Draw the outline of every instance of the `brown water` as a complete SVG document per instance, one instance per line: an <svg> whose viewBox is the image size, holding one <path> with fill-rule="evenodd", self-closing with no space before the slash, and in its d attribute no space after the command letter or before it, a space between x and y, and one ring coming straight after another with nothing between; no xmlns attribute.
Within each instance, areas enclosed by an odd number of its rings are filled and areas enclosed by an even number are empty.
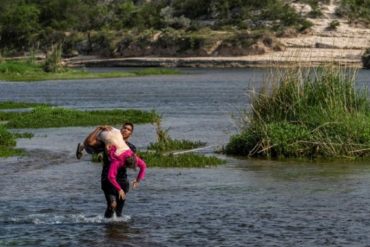
<svg viewBox="0 0 370 247"><path fill-rule="evenodd" d="M33 139L18 139L18 146L29 151L29 156L0 159L0 246L237 246L368 246L370 242L370 194L370 162L321 162L242 160L225 157L227 164L216 168L198 169L169 169L149 168L146 177L139 190L130 191L122 219L105 220L102 216L105 206L104 196L100 188L101 165L90 163L88 156L77 162L74 157L75 146L92 128L74 128L19 130L35 133ZM239 70L186 70L186 75L100 80L58 81L27 83L14 83L0 82L0 99L48 103L80 109L101 108L121 108L154 109L163 115L164 126L169 128L172 137L206 141L209 146L225 144L231 134L237 131L231 112L236 113L246 102L245 91L248 87L260 85L264 70ZM140 148L144 148L155 139L154 127L150 125L137 125L132 141ZM359 81L364 85L370 76L370 71L360 71ZM211 153L212 147L202 152L207 154Z"/></svg>

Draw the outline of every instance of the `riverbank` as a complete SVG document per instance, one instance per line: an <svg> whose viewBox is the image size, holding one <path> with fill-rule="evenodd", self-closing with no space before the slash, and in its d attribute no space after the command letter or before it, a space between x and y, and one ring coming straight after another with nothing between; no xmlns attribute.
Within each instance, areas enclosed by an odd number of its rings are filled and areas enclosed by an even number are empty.
<svg viewBox="0 0 370 247"><path fill-rule="evenodd" d="M179 72L175 70L171 69L157 68L150 68L137 70L128 72L126 71L100 72L102 73L94 72L90 72L83 70L79 69L63 68L59 71L55 72L46 72L44 71L40 62L28 61L23 58L23 60L15 61L11 60L0 63L0 80L9 81L30 81L53 80L61 80L84 79L114 78L129 77L143 76L154 75L168 75L179 74Z"/></svg>
<svg viewBox="0 0 370 247"><path fill-rule="evenodd" d="M176 57L168 56L156 56L153 53L147 52L148 56L135 55L130 57L104 58L96 56L80 56L64 60L70 67L79 66L97 66L150 67L197 67L210 68L217 67L221 68L238 67L266 67L293 66L299 64L303 66L316 66L327 63L359 68L363 67L361 59L366 49L370 47L370 29L363 25L357 25L346 18L340 17L335 13L339 3L331 1L326 5L322 5L320 9L322 14L319 18L307 18L313 25L309 30L298 34L293 31L290 35L288 31L280 37L275 37L270 41L278 47L278 49L272 49L273 45L268 46L267 38L263 43L259 42L252 48L244 50L237 46L228 46L221 52L212 52L219 47L223 47L223 41L220 36L203 56L191 55L180 57L175 53ZM294 3L293 6L296 11L307 17L312 9L309 5L300 3ZM215 37L225 33L219 32L209 34ZM231 54L249 54L242 56L236 56ZM334 27L332 23L336 23Z"/></svg>
<svg viewBox="0 0 370 247"><path fill-rule="evenodd" d="M257 68L262 67L275 67L296 66L297 63L303 66L317 66L324 63L330 63L334 64L360 68L362 67L361 57L364 51L363 50L337 49L322 49L298 48L287 51L274 52L261 55L243 56L213 57L140 57L118 58L102 58L95 56L82 56L64 60L67 66L72 67L79 67L83 66L90 67L183 67L216 68L244 68L253 67Z"/></svg>

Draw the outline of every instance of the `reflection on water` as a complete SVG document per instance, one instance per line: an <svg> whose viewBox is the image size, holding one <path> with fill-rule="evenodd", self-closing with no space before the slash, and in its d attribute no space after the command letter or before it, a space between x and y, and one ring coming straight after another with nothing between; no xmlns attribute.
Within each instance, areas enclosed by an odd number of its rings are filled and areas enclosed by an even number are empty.
<svg viewBox="0 0 370 247"><path fill-rule="evenodd" d="M71 128L25 130L34 134L32 139L18 139L18 146L27 150L28 156L0 160L0 246L214 246L367 246L370 239L369 203L370 162L338 162L278 161L224 158L228 161L226 165L208 169L170 169L148 168L147 176L140 189L131 191L128 195L123 217L108 221L102 217L105 207L104 195L100 189L100 178L101 166L90 162L88 156L77 162L74 157L75 144L84 138L91 128ZM223 145L236 130L230 112L235 112L246 103L244 92L251 84L247 81L256 76L257 87L264 70L189 70L186 75L119 79L30 83L0 83L0 100L15 100L48 103L83 109L88 108L132 107L142 109L155 109L164 115L164 124L172 137L206 141L210 145ZM136 126L133 141L140 148L144 148L155 139L155 130L151 124ZM134 178L135 174L129 173L130 178Z"/></svg>

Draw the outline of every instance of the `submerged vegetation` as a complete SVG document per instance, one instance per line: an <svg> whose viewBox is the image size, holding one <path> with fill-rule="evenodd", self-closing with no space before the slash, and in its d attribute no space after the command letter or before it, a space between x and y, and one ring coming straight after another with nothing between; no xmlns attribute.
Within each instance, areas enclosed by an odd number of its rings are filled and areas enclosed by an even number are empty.
<svg viewBox="0 0 370 247"><path fill-rule="evenodd" d="M367 90L357 90L355 85L356 71L335 67L321 67L314 69L307 69L297 68L275 71L271 77L271 86L263 88L258 92L253 91L250 93L251 105L250 110L244 115L244 125L240 134L233 136L225 148L227 154L273 157L306 157L310 158L323 157L358 157L370 155L370 108Z"/></svg>
<svg viewBox="0 0 370 247"><path fill-rule="evenodd" d="M82 70L63 68L64 69L58 68L58 69L50 67L54 67L50 61L48 64L48 71L50 72L45 72L43 67L44 65L26 61L9 61L5 62L0 62L0 80L13 81L29 81L52 80L82 79L112 78L125 77L143 76L152 75L159 75L180 74L177 70L172 69L156 68L141 69L141 70L126 72L122 71L106 72L99 73L95 72L89 72Z"/></svg>

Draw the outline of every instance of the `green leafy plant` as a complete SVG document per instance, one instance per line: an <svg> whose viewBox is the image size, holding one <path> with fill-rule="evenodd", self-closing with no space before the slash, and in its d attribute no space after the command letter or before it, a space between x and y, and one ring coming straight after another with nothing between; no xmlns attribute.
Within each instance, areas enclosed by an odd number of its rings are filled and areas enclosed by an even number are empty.
<svg viewBox="0 0 370 247"><path fill-rule="evenodd" d="M276 70L272 77L277 80L271 82L271 88L262 88L259 92L251 91L251 107L245 118L244 127L240 134L233 136L225 148L226 153L253 156L282 157L357 157L370 155L370 141L369 137L370 121L370 110L367 90L356 90L355 84L356 72L357 71L333 66L308 69L298 68L282 70Z"/></svg>

